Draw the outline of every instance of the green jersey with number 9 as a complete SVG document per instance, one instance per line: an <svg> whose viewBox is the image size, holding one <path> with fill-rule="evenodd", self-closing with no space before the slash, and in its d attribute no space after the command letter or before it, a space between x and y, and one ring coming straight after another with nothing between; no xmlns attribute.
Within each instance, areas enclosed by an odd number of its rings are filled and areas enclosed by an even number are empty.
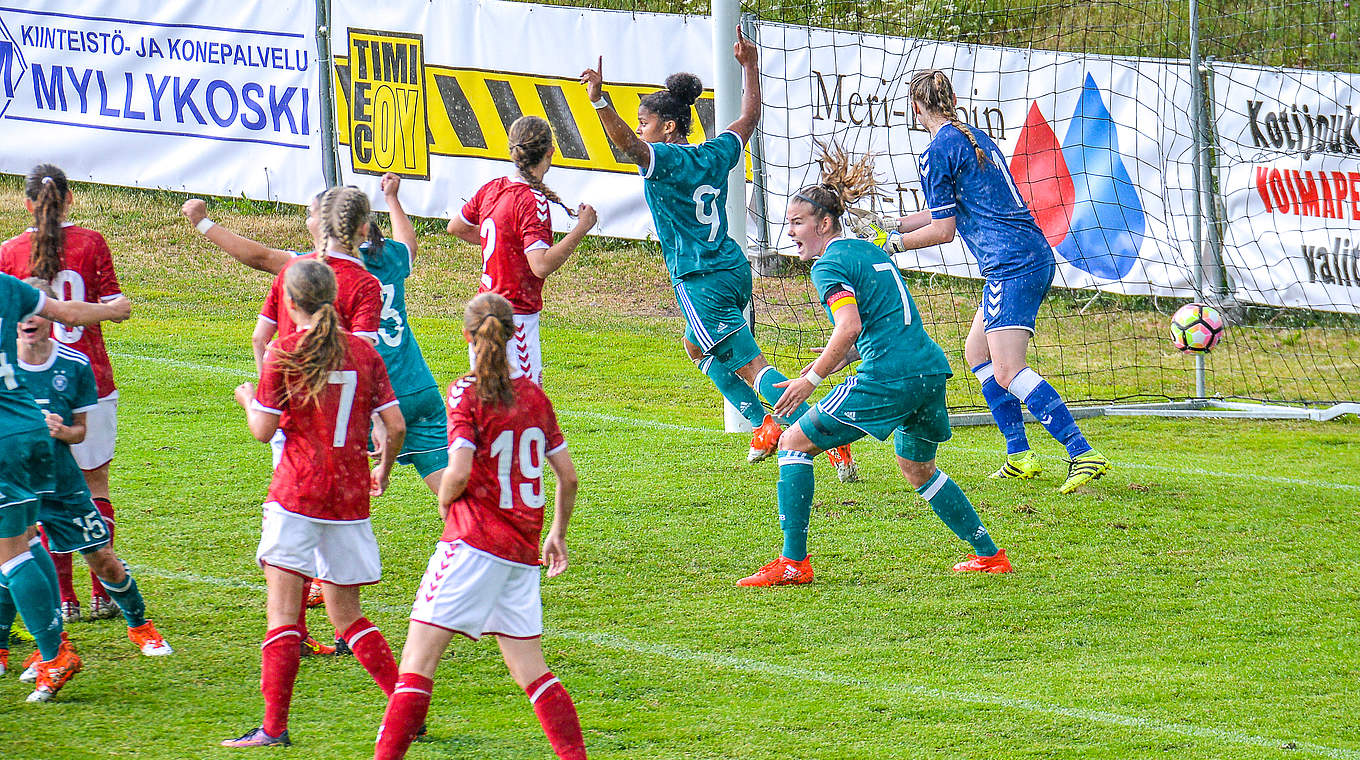
<svg viewBox="0 0 1360 760"><path fill-rule="evenodd" d="M644 179L644 197L650 209L669 273L674 282L693 275L749 266L740 246L729 237L726 211L728 174L743 158L743 142L735 132L727 131L713 139L697 145L666 143L649 144L651 155L648 167L640 172Z"/></svg>
<svg viewBox="0 0 1360 760"><path fill-rule="evenodd" d="M33 430L46 431L45 417L27 389L18 380L17 325L43 309L47 297L40 291L8 274L0 274L0 437Z"/></svg>
<svg viewBox="0 0 1360 760"><path fill-rule="evenodd" d="M899 378L952 373L944 352L926 333L913 299L896 265L882 249L867 241L843 238L831 242L811 269L811 278L819 298L830 314L830 302L837 302L844 298L853 298L863 326L855 345L862 359L857 373L862 379L890 383Z"/></svg>
<svg viewBox="0 0 1360 760"><path fill-rule="evenodd" d="M394 392L400 398L437 386L408 323L405 299L405 280L412 274L412 262L409 249L402 243L390 238L385 240L380 250L374 251L370 245L361 249L364 266L378 279L381 286L382 300L377 349L386 366Z"/></svg>

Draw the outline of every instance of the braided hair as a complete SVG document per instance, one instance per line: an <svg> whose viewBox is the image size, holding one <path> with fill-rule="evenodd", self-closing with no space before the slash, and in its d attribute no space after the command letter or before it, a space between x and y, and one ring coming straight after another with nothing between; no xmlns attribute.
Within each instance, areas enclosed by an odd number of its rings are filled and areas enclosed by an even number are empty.
<svg viewBox="0 0 1360 760"><path fill-rule="evenodd" d="M676 125L676 135L687 139L692 127L692 107L703 92L702 81L694 74L682 72L670 75L665 81L666 89L652 93L641 98L640 105L658 116L664 121L674 121Z"/></svg>
<svg viewBox="0 0 1360 760"><path fill-rule="evenodd" d="M474 358L474 367L472 371L479 400L485 404L512 405L515 399L510 373L507 344L514 331L513 310L508 300L492 291L476 295L466 306L464 316L464 329L470 337Z"/></svg>
<svg viewBox="0 0 1360 760"><path fill-rule="evenodd" d="M67 177L61 169L54 165L45 163L35 166L27 175L25 181L25 196L34 206L35 230L32 240L29 268L32 275L52 282L63 267L64 231L62 225L62 218L69 189Z"/></svg>
<svg viewBox="0 0 1360 760"><path fill-rule="evenodd" d="M935 69L917 71L911 78L909 89L911 100L924 111L945 119L959 130L973 146L980 167L985 167L989 161L971 130L957 115L955 108L956 97L948 76L942 71Z"/></svg>
<svg viewBox="0 0 1360 760"><path fill-rule="evenodd" d="M297 259L289 266L284 275L284 287L288 296L299 310L315 317L312 325L290 352L274 349L277 365L282 373L286 399L304 404L313 403L327 389L330 373L341 366L348 352L348 345L334 305L338 286L333 271L326 263L310 259Z"/></svg>
<svg viewBox="0 0 1360 760"><path fill-rule="evenodd" d="M846 213L846 209L862 198L873 193L877 185L874 175L873 154L867 153L854 162L844 149L834 142L829 145L813 140L819 151L820 183L804 187L795 194L794 199L803 201L813 208L816 217L831 217L835 229L840 229L840 218Z"/></svg>
<svg viewBox="0 0 1360 760"><path fill-rule="evenodd" d="M513 122L508 132L511 157L521 177L535 190L564 209L569 217L575 218L577 214L552 190L531 172L531 168L539 164L553 147L553 135L550 124L543 118L535 116L522 116Z"/></svg>
<svg viewBox="0 0 1360 760"><path fill-rule="evenodd" d="M338 244L349 255L359 259L357 251L359 243L364 242L356 238L358 231L369 218L370 206L367 196L359 189L353 186L330 187L322 196L319 203L320 225L322 236L328 243ZM327 246L323 246L317 257L324 259Z"/></svg>

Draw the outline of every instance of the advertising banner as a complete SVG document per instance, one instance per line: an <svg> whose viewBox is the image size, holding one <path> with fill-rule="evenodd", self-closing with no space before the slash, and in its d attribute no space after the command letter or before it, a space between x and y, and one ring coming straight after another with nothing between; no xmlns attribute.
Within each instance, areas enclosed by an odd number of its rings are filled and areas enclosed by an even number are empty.
<svg viewBox="0 0 1360 760"><path fill-rule="evenodd" d="M119 185L166 188L198 193L303 202L322 185L313 0L279 0L269 3L211 3L152 0L0 0L0 123L5 139L0 142L0 172L24 174L37 162L56 163L73 179Z"/></svg>

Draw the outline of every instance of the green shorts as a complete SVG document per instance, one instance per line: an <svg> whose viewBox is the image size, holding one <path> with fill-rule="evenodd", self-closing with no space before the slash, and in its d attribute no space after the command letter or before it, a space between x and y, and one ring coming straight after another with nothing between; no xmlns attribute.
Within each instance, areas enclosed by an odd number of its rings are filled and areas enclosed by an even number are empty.
<svg viewBox="0 0 1360 760"><path fill-rule="evenodd" d="M414 393L398 397L399 406L406 421L406 435L401 452L396 459L397 464L413 464L422 478L445 467L447 463L447 421L445 401L435 386Z"/></svg>
<svg viewBox="0 0 1360 760"><path fill-rule="evenodd" d="M685 338L707 355L713 355L723 364L733 369L743 366L760 354L749 327L744 311L751 302L752 290L752 278L749 266L689 276L674 284L676 297L687 324Z"/></svg>
<svg viewBox="0 0 1360 760"><path fill-rule="evenodd" d="M0 436L0 538L9 538L21 535L34 523L29 515L36 514L40 497L54 491L53 454L50 435L45 428Z"/></svg>
<svg viewBox="0 0 1360 760"><path fill-rule="evenodd" d="M107 524L87 492L83 495L74 495L63 498L49 496L43 498L38 514L38 519L48 540L48 546L51 553L64 554L75 552L90 553L111 542Z"/></svg>
<svg viewBox="0 0 1360 760"><path fill-rule="evenodd" d="M901 378L887 384L853 374L824 397L798 421L800 429L818 449L827 450L852 442L868 434L883 441L892 433L897 455L910 461L923 462L934 459L937 446L951 437L945 394L946 374Z"/></svg>

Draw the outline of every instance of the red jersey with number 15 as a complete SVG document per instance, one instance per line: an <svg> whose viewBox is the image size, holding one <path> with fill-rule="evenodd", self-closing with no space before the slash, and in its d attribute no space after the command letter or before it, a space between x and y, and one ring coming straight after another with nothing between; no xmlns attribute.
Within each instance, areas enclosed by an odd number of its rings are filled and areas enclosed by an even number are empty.
<svg viewBox="0 0 1360 760"><path fill-rule="evenodd" d="M51 286L60 300L96 303L110 301L122 294L114 271L110 249L101 233L69 223L63 223L64 238L62 256L62 267ZM115 392L112 368L99 325L69 328L59 323L53 323L53 338L88 356L96 379L97 393L101 399ZM31 240L36 230L31 228L0 245L0 271L23 280L30 276Z"/></svg>
<svg viewBox="0 0 1360 760"><path fill-rule="evenodd" d="M471 473L465 491L450 507L442 540L451 542L461 540L480 550L515 563L537 566L540 559L539 544L545 504L549 501L542 479L547 457L567 448L551 403L538 384L523 376L511 380L515 398L513 405L483 404L477 396L472 377L465 377L450 386L448 397L448 436L450 452L462 447L475 449Z"/></svg>
<svg viewBox="0 0 1360 760"><path fill-rule="evenodd" d="M337 295L334 305L340 317L341 327L376 344L383 302L381 284L357 259L337 252L328 252L324 261L333 269L337 282ZM319 258L315 252L291 258L276 277L260 315L277 324L278 336L283 337L293 334L297 330L284 304L284 276L289 266L298 260Z"/></svg>
<svg viewBox="0 0 1360 760"><path fill-rule="evenodd" d="M279 426L286 436L282 456L273 476L267 499L290 512L313 519L331 521L354 521L369 518L370 477L367 452L370 415L397 404L384 364L371 343L347 333L348 352L339 369L332 371L326 391L310 402L288 400L278 362L278 352L292 350L306 334L301 330L279 339L267 353L252 408L280 416Z"/></svg>
<svg viewBox="0 0 1360 760"><path fill-rule="evenodd" d="M516 314L535 314L542 310L542 290L544 279L536 276L530 268L526 252L551 247L553 239L548 199L521 179L504 177L487 182L461 210L463 221L479 229L483 253L483 272L478 292L494 292L506 298L511 304Z"/></svg>

